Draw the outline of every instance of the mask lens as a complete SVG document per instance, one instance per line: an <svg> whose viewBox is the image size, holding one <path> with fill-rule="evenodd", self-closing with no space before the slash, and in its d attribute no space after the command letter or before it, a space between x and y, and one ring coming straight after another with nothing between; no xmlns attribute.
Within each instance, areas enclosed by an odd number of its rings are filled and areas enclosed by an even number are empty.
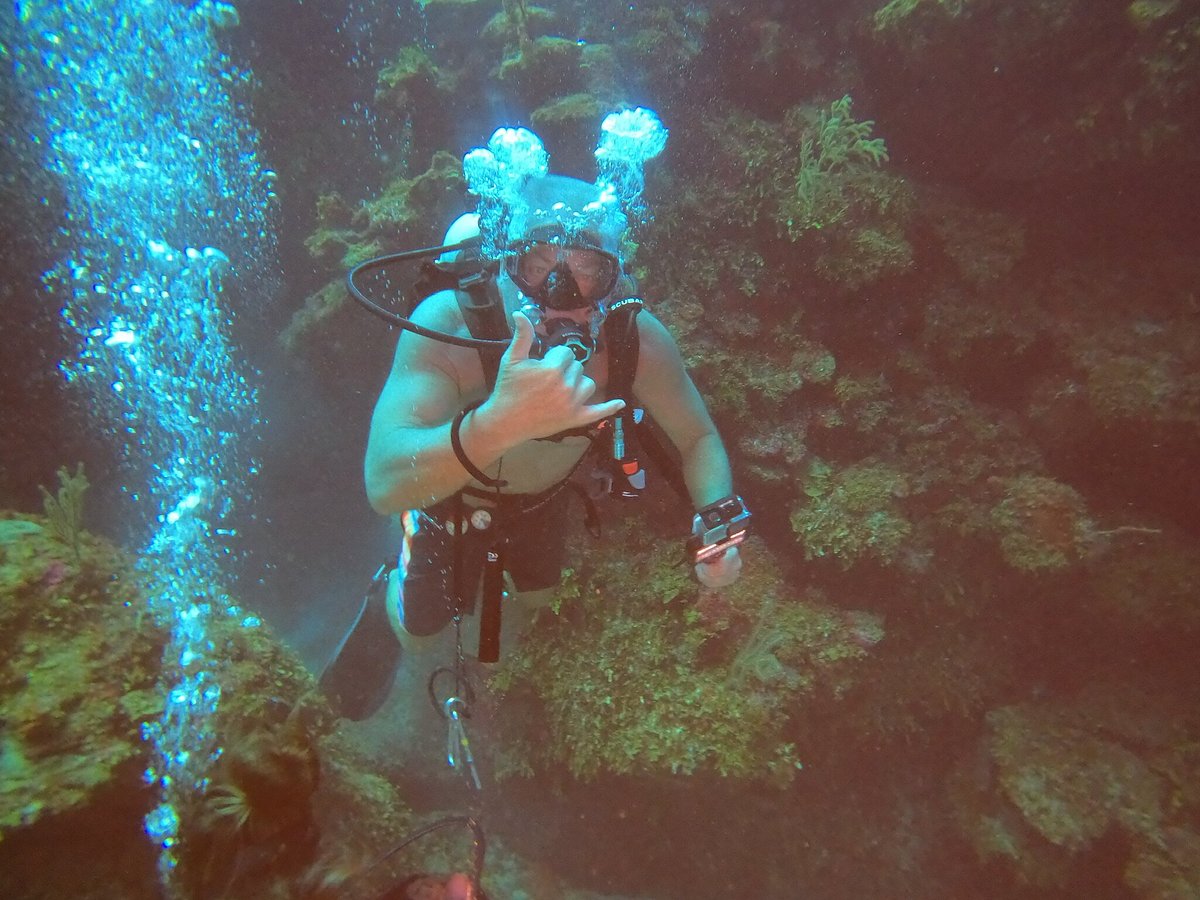
<svg viewBox="0 0 1200 900"><path fill-rule="evenodd" d="M516 281L524 290L527 286L534 290L543 285L558 264L556 249L553 245L538 243L516 257ZM527 295L532 293L531 289L526 291Z"/></svg>

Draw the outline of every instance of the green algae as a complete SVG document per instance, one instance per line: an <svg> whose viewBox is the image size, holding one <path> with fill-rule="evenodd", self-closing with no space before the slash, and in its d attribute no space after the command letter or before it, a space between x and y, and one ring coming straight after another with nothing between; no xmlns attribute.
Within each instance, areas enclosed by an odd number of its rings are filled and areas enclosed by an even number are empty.
<svg viewBox="0 0 1200 900"><path fill-rule="evenodd" d="M949 782L961 823L983 858L1001 856L1030 882L1046 886L1065 883L1072 860L1092 851L1103 841L1118 833L1132 846L1124 872L1124 883L1142 897L1184 897L1200 879L1200 856L1192 822L1200 800L1190 786L1197 769L1196 721L1169 698L1154 697L1124 685L1097 683L1069 702L1026 703L994 709L987 717L986 753L994 769L985 774L961 766Z"/></svg>
<svg viewBox="0 0 1200 900"><path fill-rule="evenodd" d="M1062 568L1080 559L1087 551L1092 525L1082 496L1072 487L1040 475L1024 474L1013 478L997 480L1005 494L991 511L992 526L997 533L1005 560L1016 569L1027 571Z"/></svg>
<svg viewBox="0 0 1200 900"><path fill-rule="evenodd" d="M0 830L35 824L42 816L80 808L127 763L143 757L139 725L160 712L162 700L155 687L164 638L141 612L133 571L115 550L80 531L67 542L58 539L48 519L16 516L5 514L0 545L0 626L5 654L0 669L0 712L6 724L3 734L5 765L19 777L6 778L0 796ZM132 693L141 699L134 704L121 702Z"/></svg>
<svg viewBox="0 0 1200 900"><path fill-rule="evenodd" d="M576 570L566 586L557 617L543 624L492 679L492 688L506 698L501 708L511 717L510 774L529 774L560 764L578 778L589 779L604 773L671 776L706 773L779 785L789 783L799 768L795 745L786 732L790 714L806 697L835 695L843 689L864 652L852 642L843 620L818 601L789 595L760 543L752 546L755 564L731 589L699 593L668 547L625 555L637 532L626 530L601 552L589 554L586 566ZM530 744L533 733L544 737Z"/></svg>
<svg viewBox="0 0 1200 900"><path fill-rule="evenodd" d="M853 466L839 471L818 459L810 463L804 490L807 500L792 512L791 522L808 558L835 557L845 569L862 556L871 556L885 563L894 561L912 530L912 524L905 516L899 499L908 493L907 480L901 471L882 464Z"/></svg>

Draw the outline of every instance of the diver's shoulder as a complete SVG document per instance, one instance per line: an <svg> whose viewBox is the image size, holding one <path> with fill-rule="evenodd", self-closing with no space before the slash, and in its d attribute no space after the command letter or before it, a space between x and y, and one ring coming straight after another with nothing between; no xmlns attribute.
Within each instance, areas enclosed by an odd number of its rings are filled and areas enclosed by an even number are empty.
<svg viewBox="0 0 1200 900"><path fill-rule="evenodd" d="M458 336L466 335L467 330L461 307L455 291L451 290L443 290L435 293L423 299L412 313L411 320L415 323L424 327Z"/></svg>
<svg viewBox="0 0 1200 900"><path fill-rule="evenodd" d="M648 343L654 346L675 346L676 342L674 337L665 324L648 309L642 308L639 312L636 320L640 342L644 344Z"/></svg>

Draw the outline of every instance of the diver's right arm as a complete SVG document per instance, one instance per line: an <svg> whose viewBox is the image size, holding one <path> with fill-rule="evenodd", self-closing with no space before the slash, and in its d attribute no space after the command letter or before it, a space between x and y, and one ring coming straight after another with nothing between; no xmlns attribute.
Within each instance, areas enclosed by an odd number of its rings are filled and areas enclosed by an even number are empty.
<svg viewBox="0 0 1200 900"><path fill-rule="evenodd" d="M383 515L426 506L454 493L472 480L450 446L450 424L466 402L460 387L460 379L443 344L405 332L398 343L394 363L372 418L365 462L365 479L369 503ZM526 317L516 314L514 338L501 360L494 390L482 405L466 416L459 431L463 453L477 468L486 470L511 449L530 440L594 422L621 409L622 400L592 405L588 401L596 387L567 348L554 348L541 360L528 358L534 332ZM437 330L453 331L453 322L418 309L413 320Z"/></svg>

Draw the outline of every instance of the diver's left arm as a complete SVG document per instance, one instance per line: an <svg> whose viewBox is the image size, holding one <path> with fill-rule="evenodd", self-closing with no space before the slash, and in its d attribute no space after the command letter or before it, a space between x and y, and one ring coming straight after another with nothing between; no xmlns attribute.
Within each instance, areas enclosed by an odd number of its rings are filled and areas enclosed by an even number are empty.
<svg viewBox="0 0 1200 900"><path fill-rule="evenodd" d="M637 318L640 346L638 367L634 383L634 394L680 453L684 479L695 508L700 509L733 494L732 474L727 453L703 400L687 372L676 342L661 322L644 310ZM723 587L737 579L741 565L737 547L729 549L723 557L696 566L698 580L711 587Z"/></svg>

